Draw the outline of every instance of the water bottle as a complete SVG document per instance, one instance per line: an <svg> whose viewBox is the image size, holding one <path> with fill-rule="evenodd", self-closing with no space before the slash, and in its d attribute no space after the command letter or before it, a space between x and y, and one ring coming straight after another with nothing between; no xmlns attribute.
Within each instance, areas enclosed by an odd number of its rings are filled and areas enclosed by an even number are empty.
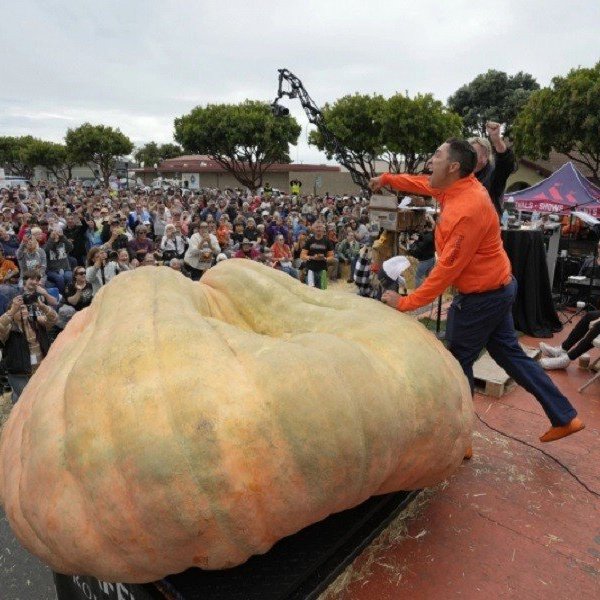
<svg viewBox="0 0 600 600"><path fill-rule="evenodd" d="M501 223L503 228L506 229L508 225L509 217L508 211L505 209L502 214L501 221Z"/></svg>

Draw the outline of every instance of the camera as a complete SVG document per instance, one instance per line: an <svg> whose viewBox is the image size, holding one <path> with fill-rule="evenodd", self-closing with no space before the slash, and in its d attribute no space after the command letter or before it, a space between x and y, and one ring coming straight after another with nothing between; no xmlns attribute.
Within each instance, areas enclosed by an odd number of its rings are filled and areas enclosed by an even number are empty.
<svg viewBox="0 0 600 600"><path fill-rule="evenodd" d="M276 117L288 116L290 112L288 108L280 105L276 102L275 101L272 105L271 103L271 108L272 114Z"/></svg>
<svg viewBox="0 0 600 600"><path fill-rule="evenodd" d="M23 295L23 301L26 306L28 306L35 305L38 300L39 296L40 295L37 292L26 294Z"/></svg>
<svg viewBox="0 0 600 600"><path fill-rule="evenodd" d="M38 315L36 303L41 296L36 292L23 295L23 302L26 307L28 311L28 316L30 320L35 321Z"/></svg>

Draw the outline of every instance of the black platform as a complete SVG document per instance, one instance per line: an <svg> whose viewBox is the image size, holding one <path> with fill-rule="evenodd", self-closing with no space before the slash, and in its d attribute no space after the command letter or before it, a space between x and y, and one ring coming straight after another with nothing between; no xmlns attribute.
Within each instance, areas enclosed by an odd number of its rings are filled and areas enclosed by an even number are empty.
<svg viewBox="0 0 600 600"><path fill-rule="evenodd" d="M151 584L140 585L104 583L90 577L54 575L58 600L110 600L114 599L133 600L167 599L182 600L303 600L316 598L341 572L419 492L402 492L371 498L357 507L334 515L278 542L267 554L253 557L244 564L234 568L220 571L207 571L192 569Z"/></svg>

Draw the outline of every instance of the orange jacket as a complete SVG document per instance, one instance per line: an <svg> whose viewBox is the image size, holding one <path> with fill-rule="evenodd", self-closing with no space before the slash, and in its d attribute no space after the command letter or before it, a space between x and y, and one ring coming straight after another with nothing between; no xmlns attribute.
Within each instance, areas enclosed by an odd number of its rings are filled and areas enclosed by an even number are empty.
<svg viewBox="0 0 600 600"><path fill-rule="evenodd" d="M460 179L444 190L430 188L428 176L418 176L383 174L382 183L401 191L434 197L441 204L441 212L435 231L435 244L438 257L434 268L421 286L408 296L401 298L396 306L398 310L409 311L430 303L448 287L454 284L461 293L485 292L499 288L508 283L511 275L511 266L503 246L497 214L486 190L473 175Z"/></svg>

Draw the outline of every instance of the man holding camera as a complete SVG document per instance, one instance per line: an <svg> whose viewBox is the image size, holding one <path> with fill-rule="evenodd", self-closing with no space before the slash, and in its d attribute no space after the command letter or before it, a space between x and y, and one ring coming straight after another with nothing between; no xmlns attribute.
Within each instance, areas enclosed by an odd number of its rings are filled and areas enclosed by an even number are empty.
<svg viewBox="0 0 600 600"><path fill-rule="evenodd" d="M0 341L3 345L2 358L3 365L7 372L7 377L12 389L12 403L16 403L30 378L48 352L50 345L48 332L57 321L58 315L51 307L46 304L46 296L39 292L40 277L36 271L27 271L24 275L24 295L14 297L8 310L0 318Z"/></svg>

